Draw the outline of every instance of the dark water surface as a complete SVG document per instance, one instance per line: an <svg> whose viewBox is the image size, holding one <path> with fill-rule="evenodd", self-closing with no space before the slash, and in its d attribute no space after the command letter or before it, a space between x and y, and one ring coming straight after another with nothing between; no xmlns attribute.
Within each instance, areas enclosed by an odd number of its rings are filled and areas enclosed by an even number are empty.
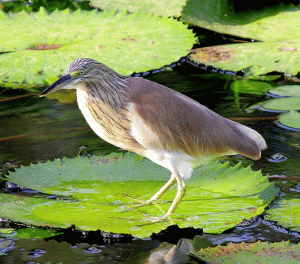
<svg viewBox="0 0 300 264"><path fill-rule="evenodd" d="M39 98L38 93L14 100L2 100L22 94L29 94L29 92L0 88L0 158L2 172L17 166L65 157L76 157L78 153L87 155L94 154L99 155L122 151L99 138L94 133L88 126L79 109L76 102L62 103L55 99ZM276 114L262 112L258 110L250 113L245 112L246 108L253 104L266 100L266 95L251 95L230 90L235 77L227 75L208 74L189 67L179 67L173 71L160 73L146 77L149 79L177 90L205 105L223 116L240 122L260 132L267 141L268 149L262 153L262 158L258 161L254 162L238 156L228 158L233 164L241 161L246 165L251 164L254 170L262 170L263 174L268 174L274 176L284 175L288 177L299 177L300 140L300 133L283 129L274 124ZM140 254L149 255L150 251L160 246L162 242L177 243L179 239L183 237L192 239L195 234L202 234L201 230L179 230L175 228L149 238L142 240L124 236L112 236L100 232L92 233L85 233L69 230L63 234L49 239L37 239L33 240L13 239L6 248L1 252L6 254L0 257L0 263L121 263ZM195 237L203 247L234 242L254 242L259 240L272 242L286 240L294 242L300 242L300 235L296 232L292 232L264 219L263 216L219 235L206 234ZM300 192L296 187L299 180L276 179L276 185L280 187L281 195L285 195L300 198ZM274 162L273 155L279 153L288 159L280 162ZM16 227L15 223L1 222L3 227L9 226ZM192 259L188 263L201 263L197 260ZM140 263L139 260L133 260L127 263ZM70 91L66 91L62 95L63 97Z"/></svg>

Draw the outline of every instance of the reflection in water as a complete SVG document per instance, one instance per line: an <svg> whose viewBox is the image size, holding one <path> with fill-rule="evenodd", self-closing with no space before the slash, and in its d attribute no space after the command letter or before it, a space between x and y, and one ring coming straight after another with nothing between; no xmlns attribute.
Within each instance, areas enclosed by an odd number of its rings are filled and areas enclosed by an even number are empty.
<svg viewBox="0 0 300 264"><path fill-rule="evenodd" d="M158 248L154 250L153 251L147 261L142 263L151 264L159 264L157 263L166 264L183 264L188 263L190 259L189 254L190 251L194 251L193 245L192 244L190 240L186 239L180 239L180 241L175 245L164 243Z"/></svg>

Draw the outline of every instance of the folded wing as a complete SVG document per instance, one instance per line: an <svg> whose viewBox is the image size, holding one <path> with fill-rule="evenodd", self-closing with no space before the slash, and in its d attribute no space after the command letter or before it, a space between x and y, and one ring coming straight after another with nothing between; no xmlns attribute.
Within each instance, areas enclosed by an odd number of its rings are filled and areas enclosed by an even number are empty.
<svg viewBox="0 0 300 264"><path fill-rule="evenodd" d="M126 79L130 87L127 96L130 103L128 108L131 114L132 130L133 137L142 145L154 149L163 149L169 152L185 153L194 157L201 156L208 154L218 156L229 154L241 154L247 157L255 160L260 158L261 151L267 147L264 139L259 133L250 128L238 123L229 120L215 113L192 99L162 85L140 78L135 77Z"/></svg>

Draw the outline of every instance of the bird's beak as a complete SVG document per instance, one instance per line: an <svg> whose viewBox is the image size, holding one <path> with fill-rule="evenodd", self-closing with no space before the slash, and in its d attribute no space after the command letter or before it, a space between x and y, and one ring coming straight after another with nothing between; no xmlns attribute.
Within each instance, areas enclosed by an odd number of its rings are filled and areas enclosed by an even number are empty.
<svg viewBox="0 0 300 264"><path fill-rule="evenodd" d="M71 80L71 75L69 74L65 74L67 75L64 75L59 79L43 91L40 95L40 97L42 97L55 91L59 89L63 86L67 85L69 80Z"/></svg>

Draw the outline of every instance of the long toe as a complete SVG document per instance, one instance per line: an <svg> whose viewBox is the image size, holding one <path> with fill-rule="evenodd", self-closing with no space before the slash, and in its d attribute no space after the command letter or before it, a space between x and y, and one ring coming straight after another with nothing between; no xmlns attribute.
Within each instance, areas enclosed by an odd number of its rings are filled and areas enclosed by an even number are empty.
<svg viewBox="0 0 300 264"><path fill-rule="evenodd" d="M138 226L140 226L149 225L158 223L167 222L174 222L174 224L179 221L184 221L184 219L171 218L171 216L167 214L163 215L165 216L158 217L151 215L145 213L140 211L140 212L144 217L143 216L143 221L144 223Z"/></svg>
<svg viewBox="0 0 300 264"><path fill-rule="evenodd" d="M130 204L127 204L127 208L121 212L123 212L123 213L135 210L148 205L149 204L140 203L142 204L135 204L137 205L132 204L128 205Z"/></svg>
<svg viewBox="0 0 300 264"><path fill-rule="evenodd" d="M125 194L122 194L122 196L133 200L138 203L140 203L143 207L143 205L147 205L152 203L155 201L150 199L148 200L141 200L134 197L129 196Z"/></svg>
<svg viewBox="0 0 300 264"><path fill-rule="evenodd" d="M122 211L125 212L127 212L138 209L139 208L152 204L156 203L156 200L151 199L147 200L142 200L123 194L122 195L122 196L130 199L134 201L133 203L127 203L123 204L126 205L126 209Z"/></svg>

